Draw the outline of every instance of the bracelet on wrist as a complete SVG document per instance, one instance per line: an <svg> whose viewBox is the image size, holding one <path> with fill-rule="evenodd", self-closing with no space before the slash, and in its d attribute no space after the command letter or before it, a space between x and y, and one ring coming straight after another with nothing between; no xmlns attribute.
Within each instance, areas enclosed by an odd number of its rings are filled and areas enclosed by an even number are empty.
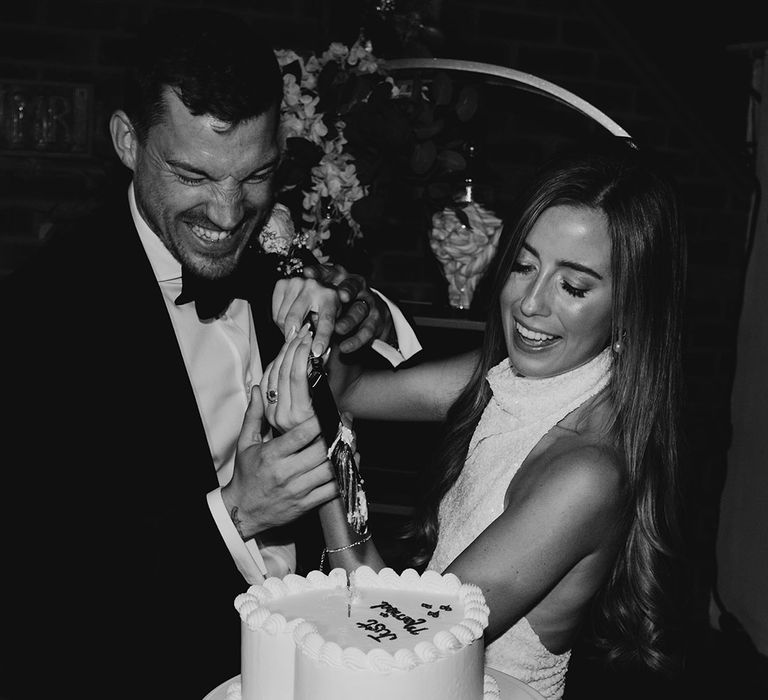
<svg viewBox="0 0 768 700"><path fill-rule="evenodd" d="M326 554L336 553L350 549L365 543L371 539L372 535L370 531L366 536L355 542L338 548L324 548L320 558L319 570L323 571Z"/></svg>

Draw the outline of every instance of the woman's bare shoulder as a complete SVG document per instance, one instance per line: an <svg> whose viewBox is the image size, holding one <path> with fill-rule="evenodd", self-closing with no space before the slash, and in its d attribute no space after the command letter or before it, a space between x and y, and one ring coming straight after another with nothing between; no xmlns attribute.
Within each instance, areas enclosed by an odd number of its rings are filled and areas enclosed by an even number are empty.
<svg viewBox="0 0 768 700"><path fill-rule="evenodd" d="M561 509L577 513L586 520L602 521L607 518L611 521L623 506L626 480L624 461L619 452L607 443L585 439L580 436L567 442L558 449L542 455L548 495L558 501Z"/></svg>
<svg viewBox="0 0 768 700"><path fill-rule="evenodd" d="M600 492L602 496L620 496L625 479L624 460L612 446L597 442L584 442L573 446L572 449L562 451L552 459L552 469L554 477L563 484L581 494Z"/></svg>
<svg viewBox="0 0 768 700"><path fill-rule="evenodd" d="M567 487L569 492L588 501L590 494L597 503L609 505L622 499L626 477L625 460L621 450L615 441L611 429L611 407L608 401L596 397L560 422L543 442L539 457L556 486Z"/></svg>
<svg viewBox="0 0 768 700"><path fill-rule="evenodd" d="M575 516L586 521L600 521L613 518L624 503L626 477L623 458L619 452L606 441L593 439L588 435L571 433L559 436L553 440L531 460L527 460L519 475L520 479L513 479L508 492L509 506L519 507L524 501L540 503L550 513L569 514L569 520Z"/></svg>

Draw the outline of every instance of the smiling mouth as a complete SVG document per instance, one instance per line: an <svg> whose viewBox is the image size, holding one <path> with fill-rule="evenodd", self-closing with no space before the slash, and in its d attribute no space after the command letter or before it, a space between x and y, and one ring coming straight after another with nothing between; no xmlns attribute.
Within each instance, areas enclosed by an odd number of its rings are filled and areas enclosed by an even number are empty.
<svg viewBox="0 0 768 700"><path fill-rule="evenodd" d="M238 229L227 230L213 229L206 228L196 224L189 224L190 231L199 239L207 243L218 243L233 237Z"/></svg>
<svg viewBox="0 0 768 700"><path fill-rule="evenodd" d="M548 334L539 331L535 331L524 326L515 320L515 328L516 334L523 344L529 347L536 348L542 348L550 345L559 340L560 336Z"/></svg>

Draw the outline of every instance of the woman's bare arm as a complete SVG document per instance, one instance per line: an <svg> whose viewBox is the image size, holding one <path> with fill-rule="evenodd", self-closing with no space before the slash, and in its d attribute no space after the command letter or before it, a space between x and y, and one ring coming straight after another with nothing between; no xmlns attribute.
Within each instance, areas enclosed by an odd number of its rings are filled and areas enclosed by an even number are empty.
<svg viewBox="0 0 768 700"><path fill-rule="evenodd" d="M355 418L386 420L421 421L439 421L444 419L448 410L466 385L479 359L479 350L457 356L428 362L405 369L381 370L358 373L339 394L338 400L341 410L348 412Z"/></svg>
<svg viewBox="0 0 768 700"><path fill-rule="evenodd" d="M536 464L536 473L525 476L519 483L516 475L510 490L510 501L504 512L479 535L445 570L458 576L460 580L474 583L482 588L491 611L487 637L491 640L502 634L541 602L580 561L603 548L610 549L617 536L617 525L622 499L621 475L614 458L600 448L586 447L569 454L562 455L546 464ZM599 581L582 581L566 594L572 599L570 608L578 608L581 596L588 601Z"/></svg>

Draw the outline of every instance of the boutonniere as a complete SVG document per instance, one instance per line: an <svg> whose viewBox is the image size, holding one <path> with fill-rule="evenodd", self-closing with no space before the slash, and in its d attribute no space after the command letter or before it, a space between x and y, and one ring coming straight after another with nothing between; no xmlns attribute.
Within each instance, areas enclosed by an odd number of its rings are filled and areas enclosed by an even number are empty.
<svg viewBox="0 0 768 700"><path fill-rule="evenodd" d="M305 245L304 236L296 233L291 213L288 207L280 203L275 203L268 220L262 229L258 238L261 249L265 254L277 256L277 269L281 276L288 277L301 275L305 265L310 265L318 261Z"/></svg>

